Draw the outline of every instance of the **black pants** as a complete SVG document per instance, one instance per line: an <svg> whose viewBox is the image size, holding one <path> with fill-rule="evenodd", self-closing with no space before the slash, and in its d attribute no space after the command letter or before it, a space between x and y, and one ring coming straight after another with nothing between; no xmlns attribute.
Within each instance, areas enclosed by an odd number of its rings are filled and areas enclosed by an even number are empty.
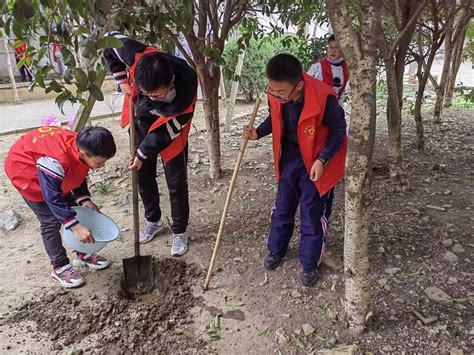
<svg viewBox="0 0 474 355"><path fill-rule="evenodd" d="M185 232L188 224L189 216L189 206L188 191L187 170L188 148L187 144L183 151L170 161L163 164L165 176L170 198L172 221L172 232L176 234ZM157 175L157 165L158 155L147 157L138 173L139 192L144 206L146 220L150 222L158 222L162 215L160 207L160 196L156 179ZM137 128L137 145L145 138L143 132Z"/></svg>
<svg viewBox="0 0 474 355"><path fill-rule="evenodd" d="M26 204L27 204L35 214L40 223L40 231L44 246L52 264L53 268L59 268L66 265L70 262L65 249L64 249L61 238L60 231L62 225L53 214L46 202L35 202L25 199ZM67 203L71 206L76 204L72 196L68 195L66 198Z"/></svg>

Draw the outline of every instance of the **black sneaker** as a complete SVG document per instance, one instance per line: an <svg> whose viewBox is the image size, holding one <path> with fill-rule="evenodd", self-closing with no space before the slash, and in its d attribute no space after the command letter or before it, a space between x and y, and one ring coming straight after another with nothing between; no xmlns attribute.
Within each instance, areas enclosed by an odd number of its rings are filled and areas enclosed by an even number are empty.
<svg viewBox="0 0 474 355"><path fill-rule="evenodd" d="M304 286L308 287L312 286L316 284L319 278L319 269L316 267L312 268L308 268L308 269L303 268L300 275L301 281Z"/></svg>
<svg viewBox="0 0 474 355"><path fill-rule="evenodd" d="M282 260L284 255L280 255L272 253L271 253L265 258L264 263L264 267L268 270L273 270L277 268L280 264Z"/></svg>

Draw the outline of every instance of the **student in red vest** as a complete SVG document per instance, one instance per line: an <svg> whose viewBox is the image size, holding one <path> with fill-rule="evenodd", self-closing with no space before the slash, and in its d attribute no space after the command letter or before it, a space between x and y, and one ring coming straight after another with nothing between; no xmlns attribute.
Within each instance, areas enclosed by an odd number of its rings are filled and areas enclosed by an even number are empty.
<svg viewBox="0 0 474 355"><path fill-rule="evenodd" d="M344 91L349 79L349 74L346 63L344 59L342 51L341 51L338 43L333 35L331 35L328 40L328 49L326 58L312 65L309 70L308 74L319 80L320 80L333 87L333 89L337 96L339 105L343 106L344 98Z"/></svg>
<svg viewBox="0 0 474 355"><path fill-rule="evenodd" d="M268 83L267 91L270 114L257 128L244 127L243 137L254 141L272 133L273 139L274 164L278 183L278 191L271 217L271 224L268 240L269 253L264 262L265 269L272 270L278 267L286 253L293 233L295 214L299 204L301 216L299 254L302 267L300 276L303 286L313 286L319 278L319 266L324 253L325 237L330 211L325 207L333 197L332 190L344 174L344 166L347 147L346 126L343 109L339 106L333 91L329 86L304 73L301 64L297 58L288 54L278 54L267 63L266 72Z"/></svg>
<svg viewBox="0 0 474 355"><path fill-rule="evenodd" d="M107 129L100 127L87 127L79 133L58 127L51 126L36 129L22 136L11 148L5 160L5 172L26 203L36 215L40 223L40 229L43 243L52 265L51 278L65 288L75 288L85 283L83 277L73 269L62 243L60 232L61 224L72 231L78 240L84 243L94 243L94 238L89 229L81 225L75 218L76 212L70 207L77 204L99 211L98 207L91 201L86 179L89 170L103 167L106 161L115 155L116 149L112 135ZM86 254L75 252L74 266L85 266L97 270L109 267L109 262L104 258L96 254Z"/></svg>
<svg viewBox="0 0 474 355"><path fill-rule="evenodd" d="M26 59L25 60L24 64L20 67L17 69L19 70L22 82L31 81L33 80L30 70L26 63L31 62L31 58L27 55L25 55L26 49L27 49L27 45L26 43L18 44L21 40L19 38L15 38L15 44L14 42L15 52L15 57L17 65L22 59Z"/></svg>
<svg viewBox="0 0 474 355"><path fill-rule="evenodd" d="M196 100L197 86L197 76L194 70L182 59L159 51L117 32L113 32L108 35L123 41L123 47L106 49L104 55L117 82L125 94L121 123L123 128L130 123L129 105L134 103L136 116L132 121L137 125L137 141L138 147L135 158L129 168L138 169L139 190L145 211L145 224L140 237L140 243L147 243L164 230L165 226L160 207L160 198L156 177L158 154L163 162L165 176L170 196L172 221L172 241L171 254L176 257L186 253L188 239L186 233L189 217L189 210L187 172L188 138ZM130 104L129 95L134 98Z"/></svg>

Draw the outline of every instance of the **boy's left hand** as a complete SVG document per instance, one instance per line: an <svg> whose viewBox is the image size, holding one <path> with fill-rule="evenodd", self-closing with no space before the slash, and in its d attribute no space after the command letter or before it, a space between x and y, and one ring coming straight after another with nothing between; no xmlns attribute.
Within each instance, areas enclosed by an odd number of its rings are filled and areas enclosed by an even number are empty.
<svg viewBox="0 0 474 355"><path fill-rule="evenodd" d="M324 171L324 167L323 163L319 160L318 159L313 163L310 174L310 179L313 181L317 181L322 175Z"/></svg>
<svg viewBox="0 0 474 355"><path fill-rule="evenodd" d="M83 208L84 207L86 207L95 211L99 213L101 213L100 210L97 205L92 202L91 200L88 200L82 203Z"/></svg>

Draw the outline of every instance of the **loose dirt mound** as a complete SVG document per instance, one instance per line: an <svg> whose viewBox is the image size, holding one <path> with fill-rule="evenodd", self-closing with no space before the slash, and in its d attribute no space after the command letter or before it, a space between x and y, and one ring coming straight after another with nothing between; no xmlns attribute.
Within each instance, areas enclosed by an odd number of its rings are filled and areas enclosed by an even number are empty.
<svg viewBox="0 0 474 355"><path fill-rule="evenodd" d="M99 340L94 350L106 350L107 352L156 351L167 353L177 350L192 353L204 348L207 344L197 339L187 325L192 322L189 311L198 301L192 294L191 287L200 273L198 269L184 262L171 259L153 260L156 288L152 293L137 299L122 291L117 280L117 287L112 290L109 295L88 305L83 304L73 295L63 290L43 296L40 300L22 305L6 322L34 321L38 329L51 335L51 339L57 343L55 350L78 343L89 335L96 334Z"/></svg>

